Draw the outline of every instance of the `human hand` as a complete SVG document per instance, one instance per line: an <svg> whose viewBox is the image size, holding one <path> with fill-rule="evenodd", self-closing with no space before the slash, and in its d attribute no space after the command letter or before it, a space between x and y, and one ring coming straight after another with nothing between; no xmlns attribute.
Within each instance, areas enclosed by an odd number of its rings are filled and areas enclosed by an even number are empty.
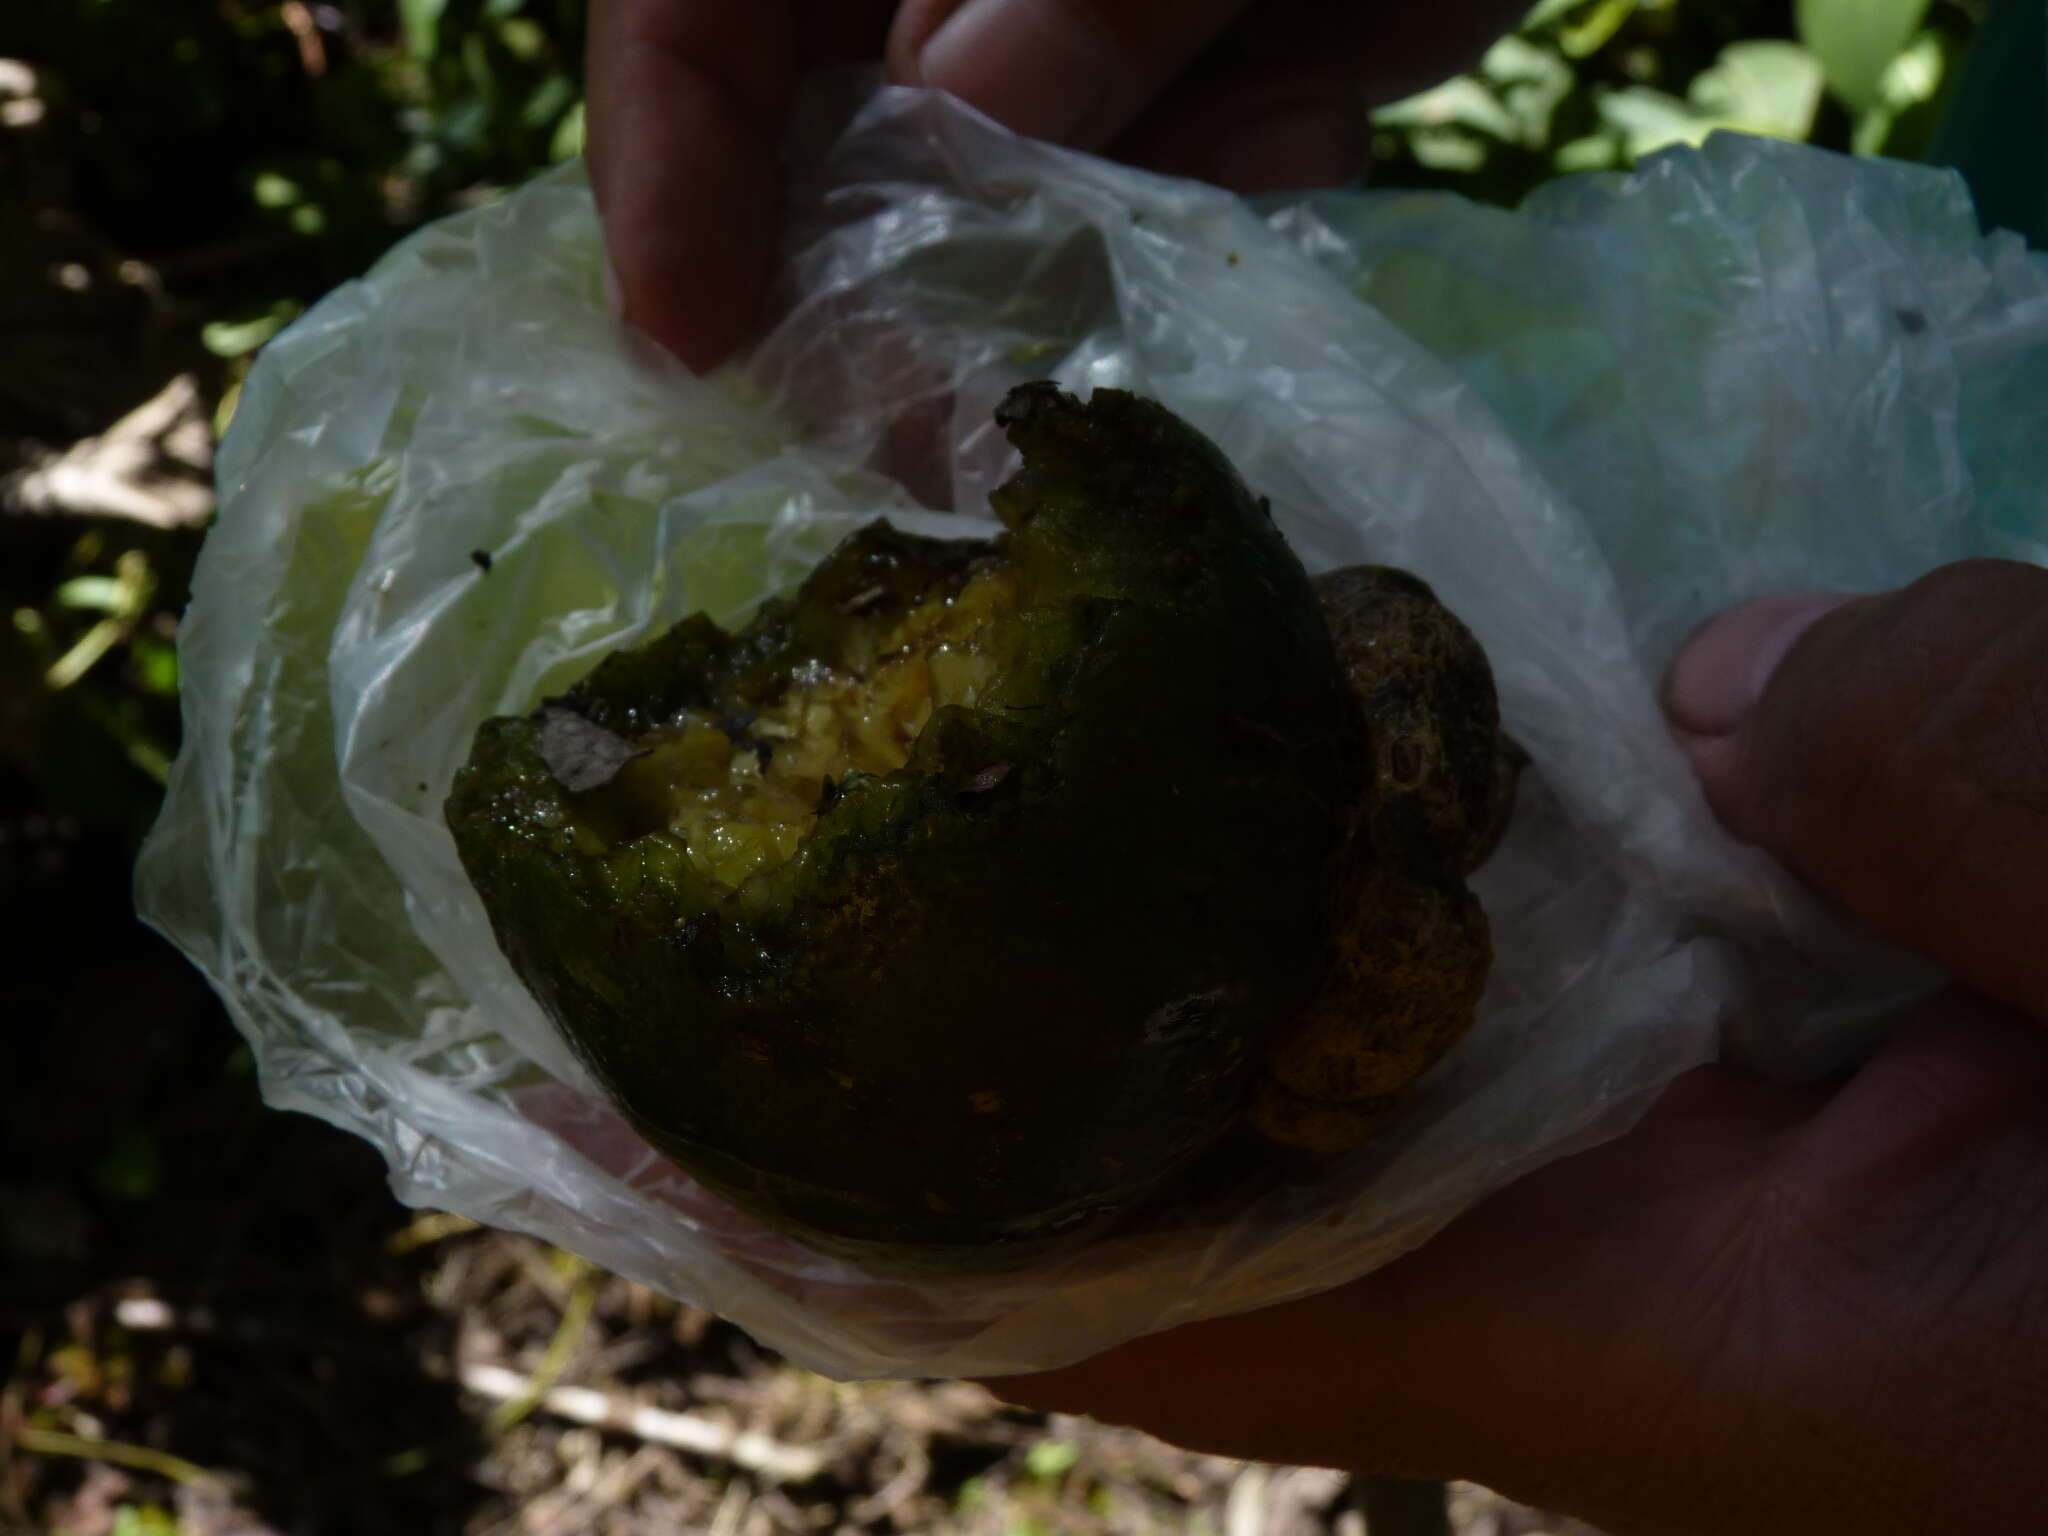
<svg viewBox="0 0 2048 1536"><path fill-rule="evenodd" d="M1770 599L1732 611L1694 636L1667 680L1666 710L1719 816L1879 931L1943 963L1959 987L1899 1021L1882 1050L1843 1084L1795 1091L1709 1067L1680 1080L1632 1134L1525 1179L1475 1209L1415 1254L1337 1292L1139 1340L1067 1369L989 1383L1010 1401L1133 1424L1184 1445L1238 1456L1430 1477L1467 1477L1631 1535L2016 1531L2041 1526L2038 1462L2048 1415L2048 653L2048 570L1987 560L1950 566L1899 592L1835 605L1811 598Z"/></svg>
<svg viewBox="0 0 2048 1536"><path fill-rule="evenodd" d="M588 52L588 159L622 318L698 370L714 366L751 335L775 246L781 195L780 142L795 83L813 66L885 58L892 81L947 89L1017 131L1251 193L1340 182L1362 170L1367 151L1366 106L1400 97L1468 66L1526 9L1526 0L1443 0L1429 7L1331 5L1314 0L931 0L595 0Z"/></svg>

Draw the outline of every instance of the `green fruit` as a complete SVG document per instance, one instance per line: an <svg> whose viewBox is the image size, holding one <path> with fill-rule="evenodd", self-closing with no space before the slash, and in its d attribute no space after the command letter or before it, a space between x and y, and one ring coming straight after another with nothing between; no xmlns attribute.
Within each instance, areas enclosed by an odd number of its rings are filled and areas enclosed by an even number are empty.
<svg viewBox="0 0 2048 1536"><path fill-rule="evenodd" d="M736 1205L818 1247L886 1268L960 1272L1019 1264L1100 1233L1238 1123L1260 1096L1349 1091L1300 1069L1276 1090L1267 1069L1300 1031L1310 1005L1360 972L1339 962L1335 914L1364 900L1361 801L1375 791L1367 718L1341 666L1315 590L1262 507L1214 445L1152 401L1106 389L1084 403L1040 383L1014 390L998 413L1025 465L991 500L1007 532L990 542L924 540L876 522L844 542L801 586L730 635L700 615L604 664L532 716L487 721L446 805L460 854L515 970L650 1144Z"/></svg>

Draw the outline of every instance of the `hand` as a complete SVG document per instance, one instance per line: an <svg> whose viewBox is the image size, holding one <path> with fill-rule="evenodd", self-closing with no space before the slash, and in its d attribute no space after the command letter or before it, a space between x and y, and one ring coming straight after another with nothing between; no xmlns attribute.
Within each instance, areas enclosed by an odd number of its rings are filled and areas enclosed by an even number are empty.
<svg viewBox="0 0 2048 1536"><path fill-rule="evenodd" d="M774 250L781 191L778 149L795 82L818 64L884 57L894 82L945 88L1018 131L1251 193L1341 182L1363 169L1368 145L1367 105L1396 99L1470 65L1526 8L1526 0L1443 0L1428 6L1331 5L1319 0L848 0L595 0L588 54L588 160L623 318L699 370L714 366L751 335Z"/></svg>
<svg viewBox="0 0 2048 1536"><path fill-rule="evenodd" d="M1465 1476L1631 1535L2013 1531L2040 1527L2039 1454L2048 1417L2048 798L2048 570L1970 561L1880 598L1765 600L1728 613L1693 637L1668 679L1666 709L1720 817L1883 933L1942 962L1961 987L1897 1023L1886 1045L1844 1084L1807 1091L1763 1085L1715 1067L1682 1078L1631 1135L1538 1173L1482 1204L1417 1253L1338 1292L1140 1340L1065 1370L989 1383L1010 1401L1134 1424L1187 1446L1239 1456L1431 1477Z"/></svg>

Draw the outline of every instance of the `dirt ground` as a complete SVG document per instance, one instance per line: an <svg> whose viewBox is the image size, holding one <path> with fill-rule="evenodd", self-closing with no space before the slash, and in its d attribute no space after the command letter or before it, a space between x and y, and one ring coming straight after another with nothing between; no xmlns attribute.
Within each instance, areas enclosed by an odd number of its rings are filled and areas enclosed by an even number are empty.
<svg viewBox="0 0 2048 1536"><path fill-rule="evenodd" d="M1135 1431L1011 1410L965 1382L834 1383L781 1360L704 1311L676 1304L533 1241L430 1213L406 1216L378 1200L370 1160L334 1139L324 1203L311 1208L271 1196L243 1222L319 1233L319 1261L290 1276L249 1255L225 1259L208 1283L135 1274L53 1308L26 1331L0 1410L14 1444L0 1453L0 1529L64 1536L217 1536L364 1531L754 1536L808 1532L923 1532L986 1536L1310 1536L1432 1529L1367 1523L1350 1482L1338 1472L1243 1463L1185 1453ZM1517 1507L1476 1486L1451 1486L1446 1530L1464 1536L1592 1536L1587 1527Z"/></svg>

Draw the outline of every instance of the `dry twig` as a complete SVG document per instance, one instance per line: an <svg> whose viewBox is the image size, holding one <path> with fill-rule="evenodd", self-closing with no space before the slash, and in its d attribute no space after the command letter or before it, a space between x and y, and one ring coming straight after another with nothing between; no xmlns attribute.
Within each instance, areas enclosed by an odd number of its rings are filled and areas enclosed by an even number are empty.
<svg viewBox="0 0 2048 1536"><path fill-rule="evenodd" d="M737 1431L697 1416L621 1401L595 1389L558 1385L545 1391L537 1406L559 1417L724 1461L770 1479L795 1482L808 1480L822 1471L823 1457L813 1450L781 1444L762 1435ZM472 1364L462 1369L460 1379L464 1389L497 1401L508 1401L524 1393L528 1383L521 1373L494 1365Z"/></svg>

